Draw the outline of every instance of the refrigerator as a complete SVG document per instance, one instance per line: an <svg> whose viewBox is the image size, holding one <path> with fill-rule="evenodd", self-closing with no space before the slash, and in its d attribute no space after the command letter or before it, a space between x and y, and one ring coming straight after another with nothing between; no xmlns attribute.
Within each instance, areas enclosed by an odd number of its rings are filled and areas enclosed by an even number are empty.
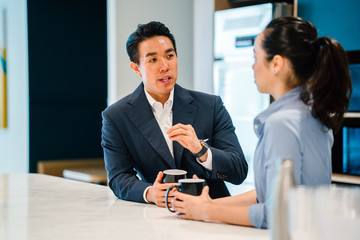
<svg viewBox="0 0 360 240"><path fill-rule="evenodd" d="M266 3L217 11L215 11L214 17L214 51L213 74L213 84L214 94L219 95L232 118L238 138L249 166L249 172L247 178L243 184L236 186L229 183L226 183L231 195L239 194L254 189L253 157L257 142L257 138L253 129L253 119L261 112L267 108L270 103L270 95L259 93L254 82L254 77L252 69L252 65L254 61L253 52L253 47L256 36L263 31L266 26L273 18L288 15L292 15L292 4L279 2L276 3Z"/></svg>

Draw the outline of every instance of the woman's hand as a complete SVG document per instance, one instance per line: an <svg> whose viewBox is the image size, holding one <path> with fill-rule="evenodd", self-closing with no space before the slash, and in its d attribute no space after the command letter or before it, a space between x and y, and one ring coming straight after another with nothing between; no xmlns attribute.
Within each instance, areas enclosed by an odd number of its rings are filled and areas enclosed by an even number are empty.
<svg viewBox="0 0 360 240"><path fill-rule="evenodd" d="M174 190L174 197L172 201L172 205L175 211L179 213L178 216L179 218L186 219L198 220L207 221L211 220L210 217L212 202L212 200L209 195L209 187L205 185L200 196L195 196L187 194Z"/></svg>
<svg viewBox="0 0 360 240"><path fill-rule="evenodd" d="M250 220L248 214L250 205L247 205L251 202L253 202L253 198L255 195L254 191L245 194L249 197L249 201L243 202L242 198L232 197L221 198L221 201L216 201L219 199L212 200L208 194L209 190L208 186L204 186L201 196L194 196L182 193L178 191L174 191L173 206L174 210L179 213L178 216L179 218L196 220L207 221L211 221L222 222L230 224L240 225L247 226L253 226ZM235 203L241 201L244 205L238 205L234 204ZM229 206L227 203L233 203L232 205Z"/></svg>

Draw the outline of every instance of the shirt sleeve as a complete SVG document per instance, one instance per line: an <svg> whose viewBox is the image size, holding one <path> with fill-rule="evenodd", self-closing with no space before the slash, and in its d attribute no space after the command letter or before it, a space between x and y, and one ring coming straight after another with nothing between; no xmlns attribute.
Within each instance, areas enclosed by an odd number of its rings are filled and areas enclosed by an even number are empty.
<svg viewBox="0 0 360 240"><path fill-rule="evenodd" d="M212 169L212 153L210 148L208 148L208 156L206 161L204 162L199 161L198 157L197 159L198 163L208 170L211 171Z"/></svg>
<svg viewBox="0 0 360 240"><path fill-rule="evenodd" d="M274 184L275 176L277 175L276 166L279 164L277 163L279 159L275 159L272 165L266 166L265 169L264 180L265 178L265 183L263 183L266 190L265 195L265 199L260 199L263 200L256 204L251 205L249 209L249 218L253 226L257 228L265 228L265 229L269 227L268 223L269 223L271 215L272 204L273 204L272 200L274 188Z"/></svg>
<svg viewBox="0 0 360 240"><path fill-rule="evenodd" d="M270 219L273 202L273 198L275 187L275 181L277 177L279 165L282 159L289 159L293 162L295 181L297 182L301 177L302 153L302 149L298 133L302 130L296 128L294 122L290 119L283 116L279 116L266 122L263 137L258 141L262 141L262 144L259 144L260 148L256 150L258 153L258 159L254 159L255 163L261 165L256 167L261 168L262 176L255 176L258 180L257 192L259 203L250 206L249 215L250 220L253 225L258 228L268 228Z"/></svg>
<svg viewBox="0 0 360 240"><path fill-rule="evenodd" d="M254 204L250 206L249 211L249 218L251 222L252 225L258 228L262 228L260 227L266 228L267 226L263 224L266 220L267 216L266 215L266 205L263 203L257 203L259 204Z"/></svg>
<svg viewBox="0 0 360 240"><path fill-rule="evenodd" d="M151 203L147 200L146 195L148 191L151 186L149 186L144 190L143 194L143 198L146 203Z"/></svg>

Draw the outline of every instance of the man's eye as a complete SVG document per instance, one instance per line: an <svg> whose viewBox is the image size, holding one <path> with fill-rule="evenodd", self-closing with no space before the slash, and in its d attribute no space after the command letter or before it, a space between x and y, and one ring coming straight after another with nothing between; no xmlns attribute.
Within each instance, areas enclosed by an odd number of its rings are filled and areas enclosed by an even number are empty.
<svg viewBox="0 0 360 240"><path fill-rule="evenodd" d="M169 54L167 57L167 58L171 58L174 57L174 54Z"/></svg>
<svg viewBox="0 0 360 240"><path fill-rule="evenodd" d="M148 61L150 62L155 62L156 60L156 58L153 58Z"/></svg>

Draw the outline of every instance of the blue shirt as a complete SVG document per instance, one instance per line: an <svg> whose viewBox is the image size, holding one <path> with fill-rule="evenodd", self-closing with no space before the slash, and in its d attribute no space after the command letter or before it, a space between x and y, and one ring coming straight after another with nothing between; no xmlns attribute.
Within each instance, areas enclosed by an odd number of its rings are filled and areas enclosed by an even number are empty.
<svg viewBox="0 0 360 240"><path fill-rule="evenodd" d="M295 181L297 185L311 185L330 184L332 171L331 162L331 150L333 143L333 135L332 130L327 128L317 119L312 116L311 111L311 107L305 105L299 97L301 90L300 86L288 92L274 102L254 119L254 128L259 140L255 151L254 162L255 187L257 196L258 204L251 205L249 211L249 217L252 224L258 228L268 228L268 214L270 190L277 173L276 166L278 166L279 159L287 158L293 160L293 168Z"/></svg>

